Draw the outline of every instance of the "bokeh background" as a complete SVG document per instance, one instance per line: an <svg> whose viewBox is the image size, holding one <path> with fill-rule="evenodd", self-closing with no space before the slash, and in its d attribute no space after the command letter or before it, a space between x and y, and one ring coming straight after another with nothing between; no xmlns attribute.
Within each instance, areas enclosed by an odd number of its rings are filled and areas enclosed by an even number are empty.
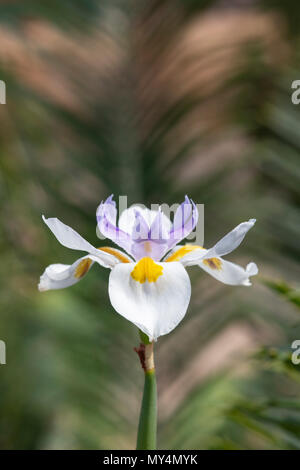
<svg viewBox="0 0 300 470"><path fill-rule="evenodd" d="M60 218L97 246L95 213L98 203L109 195L128 195L129 203L180 203L186 193L198 203L205 203L205 240L208 247L240 222L255 216L257 224L230 259L244 265L253 259L261 269L251 288L225 286L194 267L190 270L193 294L187 317L171 335L160 338L156 348L159 400L159 448L172 449L300 449L300 367L291 363L291 343L300 337L299 245L300 233L300 120L299 107L291 103L291 82L300 78L300 4L295 0L218 0L63 0L0 0L0 77L7 85L7 105L0 105L0 286L0 338L7 343L7 364L0 366L0 448L5 449L134 449L143 378L133 347L139 343L136 328L114 312L109 303L107 289L108 271L95 266L83 281L66 290L38 293L37 284L44 267L55 262L72 263L78 254L60 246L40 218L42 213Z"/></svg>

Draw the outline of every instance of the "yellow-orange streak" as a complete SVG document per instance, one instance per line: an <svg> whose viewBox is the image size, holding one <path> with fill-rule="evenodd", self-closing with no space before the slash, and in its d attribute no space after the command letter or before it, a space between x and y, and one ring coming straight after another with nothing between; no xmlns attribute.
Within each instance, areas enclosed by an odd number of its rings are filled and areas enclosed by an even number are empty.
<svg viewBox="0 0 300 470"><path fill-rule="evenodd" d="M180 261L183 257L189 253L199 249L203 250L204 248L200 246L196 245L186 245L180 248L168 257L165 261L167 262L171 262ZM204 264L212 269L214 269L221 270L222 266L222 261L218 258L210 258L202 260Z"/></svg>
<svg viewBox="0 0 300 470"><path fill-rule="evenodd" d="M204 259L203 262L204 264L212 269L214 269L221 270L222 266L222 261L218 258L210 258L208 259Z"/></svg>
<svg viewBox="0 0 300 470"><path fill-rule="evenodd" d="M74 276L79 279L83 277L88 271L92 263L92 260L88 258L82 260L76 268Z"/></svg>
<svg viewBox="0 0 300 470"><path fill-rule="evenodd" d="M74 276L79 279L81 278L87 273L91 266L92 262L92 260L88 258L86 258L80 262L75 271ZM127 255L124 255L113 248L107 247L100 247L102 248L97 248L101 251L105 252L114 256L122 262L125 263L129 263L130 259L125 256Z"/></svg>
<svg viewBox="0 0 300 470"><path fill-rule="evenodd" d="M110 247L100 247L102 248L97 248L101 251L103 251L114 256L118 259L123 263L130 263L131 261L127 256L121 253L115 249Z"/></svg>
<svg viewBox="0 0 300 470"><path fill-rule="evenodd" d="M165 261L167 262L171 262L180 261L183 257L189 253L198 249L203 249L203 247L196 245L186 245L184 246L183 246L170 255Z"/></svg>
<svg viewBox="0 0 300 470"><path fill-rule="evenodd" d="M145 242L144 243L144 247L145 253L150 254L152 250L151 243L152 242L147 241Z"/></svg>
<svg viewBox="0 0 300 470"><path fill-rule="evenodd" d="M163 267L154 262L150 257L144 257L137 263L135 267L131 273L131 277L136 281L142 284L146 282L146 279L150 283L157 281L158 277L163 274Z"/></svg>

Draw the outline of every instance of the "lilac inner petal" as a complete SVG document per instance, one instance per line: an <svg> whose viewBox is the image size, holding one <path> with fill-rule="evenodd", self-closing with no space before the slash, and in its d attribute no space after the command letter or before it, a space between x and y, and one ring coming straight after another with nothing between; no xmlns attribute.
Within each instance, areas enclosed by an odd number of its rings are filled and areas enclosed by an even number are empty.
<svg viewBox="0 0 300 470"><path fill-rule="evenodd" d="M155 218L151 225L148 236L149 239L167 243L167 241L169 237L169 231L166 227L164 221L164 216L160 208Z"/></svg>
<svg viewBox="0 0 300 470"><path fill-rule="evenodd" d="M157 261L161 259L167 248L167 238L168 234L166 230L163 226L163 214L159 210L150 227L148 222L138 210L136 213L136 220L132 235L132 245L131 250L135 259L138 260L144 257L150 257Z"/></svg>
<svg viewBox="0 0 300 470"><path fill-rule="evenodd" d="M133 241L139 241L143 240L148 239L149 233L149 226L147 222L142 215L137 209L135 212L135 222L132 230L131 237Z"/></svg>
<svg viewBox="0 0 300 470"><path fill-rule="evenodd" d="M177 210L174 217L174 222L169 234L168 248L171 249L183 239L186 237L193 231L197 224L198 220L198 211L195 203L186 196L184 201Z"/></svg>
<svg viewBox="0 0 300 470"><path fill-rule="evenodd" d="M111 196L106 201L101 203L97 211L97 219L99 228L102 234L124 249L137 260L148 256L157 261L158 261L170 250L189 234L195 227L198 221L198 213L197 208L193 201L186 196L184 201L176 211L171 229L167 226L164 214L163 214L160 208L153 220L152 216L152 223L145 218L140 210L135 210L135 220L132 230L130 234L118 227L116 223L117 213L116 205Z"/></svg>
<svg viewBox="0 0 300 470"><path fill-rule="evenodd" d="M105 202L101 202L97 210L96 216L99 229L104 236L108 238L128 252L130 255L131 251L130 250L132 242L131 236L117 227L116 222L117 211L115 202L112 199L113 196L110 196Z"/></svg>

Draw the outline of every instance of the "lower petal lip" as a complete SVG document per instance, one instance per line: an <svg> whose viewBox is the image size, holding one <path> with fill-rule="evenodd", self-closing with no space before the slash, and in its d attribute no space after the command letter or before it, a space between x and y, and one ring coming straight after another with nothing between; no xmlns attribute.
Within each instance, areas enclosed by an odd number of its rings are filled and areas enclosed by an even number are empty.
<svg viewBox="0 0 300 470"><path fill-rule="evenodd" d="M191 286L188 274L183 266L179 263L153 263L162 268L162 272L155 278L151 277L150 282L146 278L144 283L139 282L131 275L138 263L133 264L121 264L117 266L111 271L109 281L109 296L112 305L117 312L135 325L148 335L150 340L155 340L160 336L167 334L175 328L185 316L189 304L191 292ZM134 276L137 274L142 275L135 272Z"/></svg>

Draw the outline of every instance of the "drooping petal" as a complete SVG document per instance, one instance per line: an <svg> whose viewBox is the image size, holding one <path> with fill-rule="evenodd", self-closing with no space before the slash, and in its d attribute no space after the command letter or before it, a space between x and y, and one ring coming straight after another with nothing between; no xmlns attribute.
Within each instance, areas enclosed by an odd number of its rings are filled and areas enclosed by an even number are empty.
<svg viewBox="0 0 300 470"><path fill-rule="evenodd" d="M246 269L236 264L223 259L224 258L208 258L210 259L205 259L198 264L198 266L219 281L229 285L240 285L249 286L251 285L250 278L258 273L258 269L256 264L252 262L247 265Z"/></svg>
<svg viewBox="0 0 300 470"><path fill-rule="evenodd" d="M156 263L149 258L144 258L137 263L126 265L124 264L116 266L111 272L109 282L109 294L112 305L118 313L133 323L153 340L172 331L184 317L189 303L191 292L191 287L189 277L183 266L179 263Z"/></svg>
<svg viewBox="0 0 300 470"><path fill-rule="evenodd" d="M40 278L40 282L38 286L39 290L43 291L55 289L60 289L71 286L83 278L87 274L94 263L95 262L103 267L111 269L115 267L117 264L124 263L132 263L132 260L126 255L120 251L109 247L103 247L96 250L98 251L97 256L89 255L80 258L71 265L59 264L53 264L47 267Z"/></svg>
<svg viewBox="0 0 300 470"><path fill-rule="evenodd" d="M41 291L44 291L56 289L60 289L68 287L73 285L80 281L87 273L93 265L93 260L90 259L88 255L75 261L72 265L58 264L53 264L47 267L44 272L40 278L40 282L37 288Z"/></svg>
<svg viewBox="0 0 300 470"><path fill-rule="evenodd" d="M180 206L175 213L173 225L169 233L169 237L168 248L171 249L192 232L196 226L198 221L198 211L195 203L186 196L184 202Z"/></svg>

